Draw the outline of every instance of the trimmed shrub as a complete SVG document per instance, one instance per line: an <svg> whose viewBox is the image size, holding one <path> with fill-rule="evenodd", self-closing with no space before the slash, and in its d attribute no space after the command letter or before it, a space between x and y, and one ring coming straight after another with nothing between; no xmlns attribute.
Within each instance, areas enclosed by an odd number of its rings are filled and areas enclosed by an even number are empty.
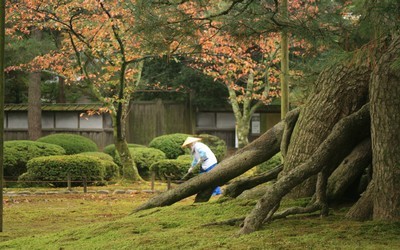
<svg viewBox="0 0 400 250"><path fill-rule="evenodd" d="M135 148L130 148L130 152L133 159L138 169L139 173L142 178L147 179L150 177L150 166L154 163L158 161L166 159L166 157L164 152L155 148L139 147L133 147Z"/></svg>
<svg viewBox="0 0 400 250"><path fill-rule="evenodd" d="M114 162L120 166L122 165L121 162L120 158L116 149L115 144L111 144L104 147L103 152L109 155L113 158ZM128 148L145 147L144 145L136 144L128 144Z"/></svg>
<svg viewBox="0 0 400 250"><path fill-rule="evenodd" d="M166 180L168 176L169 177L173 180L180 180L187 172L190 166L191 161L183 161L175 159L165 159L167 160L162 160L155 163L150 167L150 171L154 171L156 175L156 178L162 180Z"/></svg>
<svg viewBox="0 0 400 250"><path fill-rule="evenodd" d="M105 174L104 178L107 182L120 176L120 172L119 167L113 160L112 156L102 152L84 152L77 155L84 155L94 157L98 159L103 166L104 164L105 170Z"/></svg>
<svg viewBox="0 0 400 250"><path fill-rule="evenodd" d="M264 162L257 166L256 174L257 173L262 173L270 170L274 168L282 163L281 158L281 153L279 152L270 159L268 161Z"/></svg>
<svg viewBox="0 0 400 250"><path fill-rule="evenodd" d="M101 161L92 156L78 155L66 155L64 156L52 156L40 157L32 159L27 163L27 172L20 176L19 181L45 181L54 186L66 186L65 182L69 173L72 181L82 181L86 177L87 183L100 182L104 182L105 168ZM75 185L81 185L81 182L76 183L72 182Z"/></svg>
<svg viewBox="0 0 400 250"><path fill-rule="evenodd" d="M180 155L186 154L185 153L185 151L180 147L189 135L187 134L176 133L174 134L163 135L155 138L149 143L149 147L155 148L160 150L163 151L168 159L175 159Z"/></svg>
<svg viewBox="0 0 400 250"><path fill-rule="evenodd" d="M42 142L49 143L61 146L65 149L67 155L77 154L83 152L99 151L98 150L98 148L95 142L90 139L86 137L74 134L64 134L60 133L62 134L54 134L43 137L38 139L37 141Z"/></svg>
<svg viewBox="0 0 400 250"><path fill-rule="evenodd" d="M14 141L8 141L4 142L4 175L6 179L11 179L15 180L22 174L27 171L26 165L29 160L37 157L44 156L59 155L63 155L67 152L60 146L52 144L41 142L32 141L24 140L16 140Z"/></svg>

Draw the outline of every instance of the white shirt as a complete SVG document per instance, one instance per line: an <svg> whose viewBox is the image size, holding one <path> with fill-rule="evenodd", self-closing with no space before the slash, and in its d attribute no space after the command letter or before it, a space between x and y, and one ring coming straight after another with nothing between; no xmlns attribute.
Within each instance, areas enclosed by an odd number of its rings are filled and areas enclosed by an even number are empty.
<svg viewBox="0 0 400 250"><path fill-rule="evenodd" d="M193 155L193 160L191 166L192 169L202 158L203 161L201 166L204 171L208 169L211 166L217 163L217 160L214 154L208 146L200 142L195 142L192 146L191 151L192 157Z"/></svg>

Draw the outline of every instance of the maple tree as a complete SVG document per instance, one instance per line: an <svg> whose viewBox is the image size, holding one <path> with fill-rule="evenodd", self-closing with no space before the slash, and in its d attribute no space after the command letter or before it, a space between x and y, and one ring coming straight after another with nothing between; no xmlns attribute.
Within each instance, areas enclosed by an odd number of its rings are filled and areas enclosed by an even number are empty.
<svg viewBox="0 0 400 250"><path fill-rule="evenodd" d="M250 123L252 116L258 108L271 102L272 98L280 94L277 89L277 69L273 66L279 59L277 55L279 48L279 37L273 34L267 38L261 36L257 39L253 38L250 40L239 40L218 29L210 27L204 30L200 42L202 46L202 51L198 56L194 57L194 61L190 66L203 70L204 73L214 78L214 80L223 83L227 88L229 95L229 101L233 111L236 121L238 144L240 148L248 144L248 137L250 130Z"/></svg>
<svg viewBox="0 0 400 250"><path fill-rule="evenodd" d="M125 132L125 123L129 110L129 104L132 95L140 82L144 60L166 54L170 54L191 37L187 31L184 36L179 32L173 33L176 27L172 24L175 19L186 14L176 10L175 6L153 5L151 11L146 10L147 4L141 1L108 1L98 0L76 1L56 1L52 0L34 1L27 1L11 2L8 7L8 21L11 25L7 31L9 35L18 36L30 33L33 27L40 30L51 31L57 34L59 41L59 48L41 56L36 57L27 64L10 67L10 69L28 68L38 70L46 70L66 79L66 83L77 84L90 88L97 99L103 103L105 107L95 112L109 112L112 116L114 132L114 141L122 162L124 179L141 180L128 149ZM151 25L158 25L158 29L151 29ZM165 11L170 14L164 16Z"/></svg>

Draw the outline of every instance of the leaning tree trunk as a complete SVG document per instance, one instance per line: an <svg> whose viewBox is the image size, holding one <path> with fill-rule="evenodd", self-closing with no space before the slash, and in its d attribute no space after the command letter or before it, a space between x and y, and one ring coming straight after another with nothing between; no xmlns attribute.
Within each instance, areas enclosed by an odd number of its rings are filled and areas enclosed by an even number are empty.
<svg viewBox="0 0 400 250"><path fill-rule="evenodd" d="M284 168L280 176L284 175L310 158L319 146L329 134L334 126L341 118L345 117L354 112L367 102L368 92L369 72L369 68L360 64L343 63L342 65L330 68L321 73L317 81L315 90L306 103L302 108L294 130L290 138L290 142L287 149ZM312 196L315 191L316 176L294 189L291 193L291 197L299 197Z"/></svg>
<svg viewBox="0 0 400 250"><path fill-rule="evenodd" d="M189 180L170 190L152 198L146 203L135 209L134 212L155 207L170 205L185 198L198 193L204 190L224 184L230 180L244 173L253 167L269 159L280 151L279 150L283 131L283 122L280 122L257 139L240 150L232 156L222 161L211 171L197 176Z"/></svg>
<svg viewBox="0 0 400 250"><path fill-rule="evenodd" d="M400 122L400 75L399 71L400 45L400 35L395 36L390 45L375 66L371 81L370 90L371 110L371 129L373 160L373 179L375 186L373 198L373 219L384 220L391 220L400 221Z"/></svg>

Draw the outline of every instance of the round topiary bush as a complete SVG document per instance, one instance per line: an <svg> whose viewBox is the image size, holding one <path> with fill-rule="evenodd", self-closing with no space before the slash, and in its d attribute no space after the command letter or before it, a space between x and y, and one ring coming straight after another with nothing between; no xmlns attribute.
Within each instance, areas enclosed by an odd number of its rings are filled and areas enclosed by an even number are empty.
<svg viewBox="0 0 400 250"><path fill-rule="evenodd" d="M64 134L60 133L62 134L54 134L43 137L38 139L37 141L42 142L49 143L61 146L65 149L67 155L77 154L83 152L98 151L98 148L95 142L90 139L86 137L74 134Z"/></svg>
<svg viewBox="0 0 400 250"><path fill-rule="evenodd" d="M167 158L164 152L160 150L155 148L139 147L133 147L135 148L130 148L130 152L133 159L138 169L140 176L145 179L149 179L150 175L150 166L156 162Z"/></svg>
<svg viewBox="0 0 400 250"><path fill-rule="evenodd" d="M104 178L107 182L108 181L118 178L120 175L120 169L118 165L114 162L112 156L102 152L84 152L77 155L84 155L94 157L96 157L105 168L105 174Z"/></svg>
<svg viewBox="0 0 400 250"><path fill-rule="evenodd" d="M23 174L19 177L19 181L35 181L48 183L54 186L67 186L66 181L69 174L73 185L82 185L82 181L86 178L88 183L99 182L103 182L105 175L105 167L96 157L81 155L65 155L63 156L52 156L40 157L32 159L27 163L27 172Z"/></svg>
<svg viewBox="0 0 400 250"><path fill-rule="evenodd" d="M109 155L113 158L114 162L120 166L121 166L121 163L120 158L116 149L115 144L111 144L104 147L103 152ZM145 147L144 145L136 144L128 144L128 147L131 148L141 147Z"/></svg>
<svg viewBox="0 0 400 250"><path fill-rule="evenodd" d="M191 159L186 157L183 158L177 159L171 159L161 160L151 165L150 170L151 171L155 173L157 179L166 180L168 176L171 180L180 180L187 172L189 168L191 163ZM197 168L196 171L198 170Z"/></svg>
<svg viewBox="0 0 400 250"><path fill-rule="evenodd" d="M155 138L149 143L149 147L155 148L160 150L163 151L168 159L175 159L180 155L186 154L185 153L185 151L180 147L189 135L187 134L175 133L177 134L173 134L163 135Z"/></svg>
<svg viewBox="0 0 400 250"><path fill-rule="evenodd" d="M4 175L5 179L10 180L15 180L22 174L27 171L26 166L27 162L31 159L42 156L60 155L64 155L66 152L62 147L57 145L40 142L24 140L17 140L13 141L8 141L4 142Z"/></svg>

